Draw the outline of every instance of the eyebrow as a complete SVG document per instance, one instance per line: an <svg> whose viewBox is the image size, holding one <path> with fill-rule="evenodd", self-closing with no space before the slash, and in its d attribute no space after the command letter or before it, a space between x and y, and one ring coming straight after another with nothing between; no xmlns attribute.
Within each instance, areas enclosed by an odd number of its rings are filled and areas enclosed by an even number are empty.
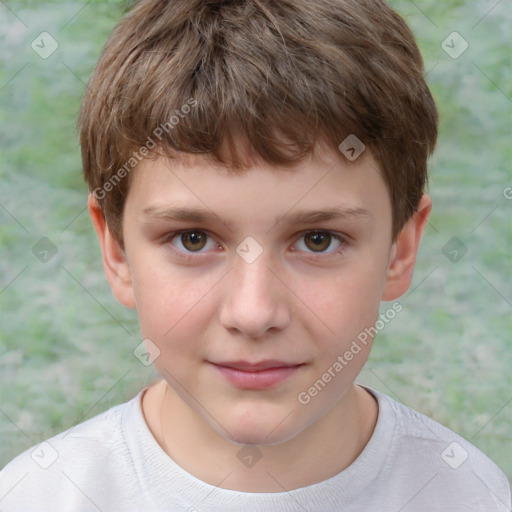
<svg viewBox="0 0 512 512"><path fill-rule="evenodd" d="M370 221L373 217L370 211L359 207L342 206L327 209L315 210L308 209L292 214L285 214L277 216L274 221L274 226L282 222L287 225L311 224L340 219ZM233 225L230 221L223 219L210 210L204 209L199 209L176 206L167 206L163 207L157 206L150 206L143 210L144 215L150 218L161 219L172 221L206 223L211 222L215 218L232 230Z"/></svg>

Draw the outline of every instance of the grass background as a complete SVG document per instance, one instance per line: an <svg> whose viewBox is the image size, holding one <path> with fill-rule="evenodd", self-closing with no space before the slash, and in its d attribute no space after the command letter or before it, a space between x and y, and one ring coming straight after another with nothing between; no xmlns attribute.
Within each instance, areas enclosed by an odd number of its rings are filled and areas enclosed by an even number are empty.
<svg viewBox="0 0 512 512"><path fill-rule="evenodd" d="M1 121L0 222L0 467L25 449L132 396L157 376L152 368L143 367L131 352L140 342L136 315L116 303L104 278L99 249L86 209L86 188L83 182L75 124L82 94L104 42L122 12L122 3L116 0L83 2L34 0L6 1L0 2L0 111ZM512 480L512 364L511 329L512 325L511 236L512 201L505 199L504 190L512 184L512 105L510 28L512 13L506 0L419 1L395 0L389 3L409 21L423 53L429 82L441 112L440 141L432 162L430 190L435 206L420 249L413 285L401 301L405 309L377 336L372 355L359 380L454 429L490 456ZM59 49L44 61L30 48L31 42L45 30L59 42ZM455 30L469 42L469 49L457 60L443 52L441 42ZM51 240L58 252L46 264L36 259L32 248L43 236ZM442 250L454 236L468 251L456 264L447 258Z"/></svg>

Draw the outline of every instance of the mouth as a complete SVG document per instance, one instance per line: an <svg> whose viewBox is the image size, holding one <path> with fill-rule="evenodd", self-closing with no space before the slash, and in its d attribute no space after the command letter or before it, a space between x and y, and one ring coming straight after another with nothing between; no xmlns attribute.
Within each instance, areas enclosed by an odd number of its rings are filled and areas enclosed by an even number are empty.
<svg viewBox="0 0 512 512"><path fill-rule="evenodd" d="M218 372L232 384L243 389L267 389L273 387L287 379L297 372L305 363L292 363L274 360L267 360L256 363L252 363L245 361L235 361L214 363L210 363Z"/></svg>

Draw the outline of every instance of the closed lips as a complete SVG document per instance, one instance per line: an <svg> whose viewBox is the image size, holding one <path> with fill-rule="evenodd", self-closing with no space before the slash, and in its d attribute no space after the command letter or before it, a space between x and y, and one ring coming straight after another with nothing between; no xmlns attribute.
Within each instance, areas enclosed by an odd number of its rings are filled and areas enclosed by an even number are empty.
<svg viewBox="0 0 512 512"><path fill-rule="evenodd" d="M211 363L220 366L248 372L257 372L264 371L269 369L293 367L299 366L303 363L290 363L282 361L270 360L257 363L251 363L244 361L237 361L225 362Z"/></svg>

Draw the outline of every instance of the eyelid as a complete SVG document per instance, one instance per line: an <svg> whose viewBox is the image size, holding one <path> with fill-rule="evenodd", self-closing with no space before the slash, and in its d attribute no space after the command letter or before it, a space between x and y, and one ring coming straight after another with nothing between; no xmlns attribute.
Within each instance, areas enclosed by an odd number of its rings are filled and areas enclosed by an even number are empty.
<svg viewBox="0 0 512 512"><path fill-rule="evenodd" d="M188 233L199 232L204 233L210 239L215 240L216 245L219 245L214 236L208 230L196 228L190 228L188 229L184 229L167 234L161 239L161 243L165 245L169 245L172 251L183 257L187 258L196 257L200 255L206 254L210 251L200 251L196 252L184 251L175 247L171 242L175 238L180 235Z"/></svg>
<svg viewBox="0 0 512 512"><path fill-rule="evenodd" d="M298 239L294 242L294 246L304 235L311 233L327 233L340 242L341 246L333 250L325 252L310 252L293 250L293 252L306 252L308 258L313 259L327 258L330 255L338 253L339 254L344 251L349 242L350 237L347 235L326 229L317 228L302 230L293 237ZM197 228L189 228L166 234L161 240L161 244L169 244L173 252L186 259L191 259L208 253L210 251L202 252L203 251L193 252L183 251L175 247L170 242L179 235L194 232L200 232L205 234L210 238L214 239L216 238L212 233L205 229ZM216 241L216 245L220 245L218 241Z"/></svg>
<svg viewBox="0 0 512 512"><path fill-rule="evenodd" d="M340 242L340 246L337 248L329 250L324 252L304 251L308 256L307 257L311 259L318 259L322 258L325 259L334 254L339 254L346 249L349 244L349 237L341 233L325 229L310 229L302 231L298 234L298 238L296 242L300 241L305 234L314 233L328 234L334 239ZM294 252L300 252L298 251L294 250Z"/></svg>

